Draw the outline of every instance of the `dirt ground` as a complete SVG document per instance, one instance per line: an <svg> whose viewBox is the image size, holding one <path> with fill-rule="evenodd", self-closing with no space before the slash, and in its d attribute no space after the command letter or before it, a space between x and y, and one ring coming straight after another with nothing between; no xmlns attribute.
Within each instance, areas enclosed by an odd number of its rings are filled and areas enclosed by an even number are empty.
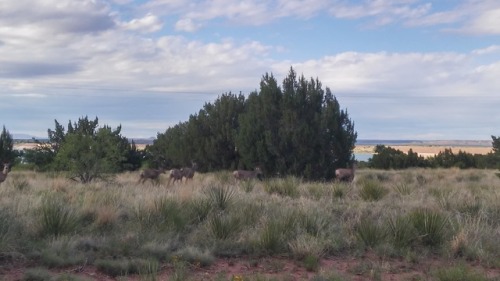
<svg viewBox="0 0 500 281"><path fill-rule="evenodd" d="M439 268L450 267L461 262L454 260L449 261L433 258L411 262L400 259L382 258L369 252L360 257L335 257L322 259L319 268L314 272L308 271L299 261L283 258L266 258L254 259L243 258L217 259L210 267L198 267L190 264L186 269L184 277L190 280L229 280L234 281L271 279L276 280L310 280L315 276L331 277L335 274L344 280L358 281L371 280L388 280L392 281L415 280L431 280L433 272ZM155 279L139 275L113 278L100 272L93 266L76 267L59 270L53 270L54 275L66 273L92 280L106 281L117 280L181 280L171 264L162 266ZM22 280L26 269L29 265L14 264L5 266L0 272L1 280ZM468 265L472 270L483 273L489 278L500 278L500 268L486 268L472 263Z"/></svg>

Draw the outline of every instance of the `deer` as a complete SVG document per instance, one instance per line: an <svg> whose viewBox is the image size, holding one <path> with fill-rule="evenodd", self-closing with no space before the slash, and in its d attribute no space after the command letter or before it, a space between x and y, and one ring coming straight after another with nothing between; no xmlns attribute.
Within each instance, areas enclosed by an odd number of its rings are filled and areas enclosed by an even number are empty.
<svg viewBox="0 0 500 281"><path fill-rule="evenodd" d="M188 180L192 180L197 169L197 164L194 162L192 162L192 167L185 167L180 170L182 174L183 175L181 176L186 178L186 182L185 180L186 184ZM182 179L181 180L182 182Z"/></svg>
<svg viewBox="0 0 500 281"><path fill-rule="evenodd" d="M0 184L6 180L8 173L9 173L10 163L4 163L4 167L2 173L0 173Z"/></svg>
<svg viewBox="0 0 500 281"><path fill-rule="evenodd" d="M145 183L146 180L149 179L154 183L160 184L159 183L159 178L160 174L164 173L167 171L163 168L159 168L161 169L144 169L142 172L141 170L139 182L141 183Z"/></svg>
<svg viewBox="0 0 500 281"><path fill-rule="evenodd" d="M340 168L335 170L335 176L337 181L352 182L354 178L356 169L356 165L354 163L351 168Z"/></svg>
<svg viewBox="0 0 500 281"><path fill-rule="evenodd" d="M234 178L237 180L244 180L258 178L256 179L263 180L261 179L262 175L262 172L260 168L258 167L256 167L254 171L242 170L235 170L233 173Z"/></svg>
<svg viewBox="0 0 500 281"><path fill-rule="evenodd" d="M173 183L174 185L176 181L181 181L182 183L183 174L182 170L178 169L172 169L170 172L170 176L168 184L169 186L173 178Z"/></svg>

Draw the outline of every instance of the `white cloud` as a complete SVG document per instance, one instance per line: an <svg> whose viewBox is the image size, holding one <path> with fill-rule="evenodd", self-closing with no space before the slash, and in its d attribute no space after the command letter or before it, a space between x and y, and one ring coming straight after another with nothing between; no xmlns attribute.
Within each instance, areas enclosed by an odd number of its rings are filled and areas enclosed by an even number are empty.
<svg viewBox="0 0 500 281"><path fill-rule="evenodd" d="M500 35L500 5L498 9L488 10L483 11L468 23L468 26L464 27L465 31L469 31L473 33L483 34L496 35Z"/></svg>
<svg viewBox="0 0 500 281"><path fill-rule="evenodd" d="M485 48L473 50L472 53L478 55L482 55L491 54L495 53L500 52L500 45L493 45Z"/></svg>
<svg viewBox="0 0 500 281"><path fill-rule="evenodd" d="M382 25L390 23L396 20L408 20L421 17L429 12L432 7L430 3L419 3L419 1L411 0L378 0L374 1L365 1L361 4L347 4L347 2L340 2L333 5L330 9L330 13L337 18L356 19L368 17L372 17L376 19L376 22Z"/></svg>
<svg viewBox="0 0 500 281"><path fill-rule="evenodd" d="M123 27L128 30L137 31L148 33L155 32L161 30L163 26L163 24L159 18L156 15L149 13L142 18L134 19L130 21L122 24Z"/></svg>
<svg viewBox="0 0 500 281"><path fill-rule="evenodd" d="M192 19L188 18L185 18L178 20L175 25L175 29L179 31L193 32L197 30L201 27L201 24L195 23Z"/></svg>

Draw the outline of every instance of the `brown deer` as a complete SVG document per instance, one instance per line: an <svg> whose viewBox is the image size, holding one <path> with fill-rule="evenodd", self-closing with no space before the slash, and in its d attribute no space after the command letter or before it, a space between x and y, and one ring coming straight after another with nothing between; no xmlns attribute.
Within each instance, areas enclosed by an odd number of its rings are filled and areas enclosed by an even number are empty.
<svg viewBox="0 0 500 281"><path fill-rule="evenodd" d="M337 181L352 182L354 178L356 169L356 165L355 164L350 168L346 168L348 169L342 168L336 169L335 172L335 176Z"/></svg>
<svg viewBox="0 0 500 281"><path fill-rule="evenodd" d="M6 180L8 173L9 173L10 163L4 163L4 167L2 173L0 173L0 184Z"/></svg>
<svg viewBox="0 0 500 281"><path fill-rule="evenodd" d="M174 185L176 181L181 181L182 183L183 173L181 170L177 169L172 169L170 172L170 176L168 184L169 186L173 178L173 183Z"/></svg>
<svg viewBox="0 0 500 281"><path fill-rule="evenodd" d="M141 183L145 183L146 180L149 179L154 183L159 184L159 178L160 174L164 173L167 171L163 168L159 168L161 169L144 169L142 172L141 170L139 182Z"/></svg>
<svg viewBox="0 0 500 281"><path fill-rule="evenodd" d="M192 167L185 167L180 170L182 174L183 175L181 176L186 178L186 181L185 181L187 184L187 181L192 179L193 178L195 173L197 169L198 168L196 163L194 162L192 162Z"/></svg>
<svg viewBox="0 0 500 281"><path fill-rule="evenodd" d="M233 173L234 178L237 180L244 180L257 178L257 179L261 180L262 174L262 172L260 168L258 167L256 167L254 171L242 170L235 170Z"/></svg>

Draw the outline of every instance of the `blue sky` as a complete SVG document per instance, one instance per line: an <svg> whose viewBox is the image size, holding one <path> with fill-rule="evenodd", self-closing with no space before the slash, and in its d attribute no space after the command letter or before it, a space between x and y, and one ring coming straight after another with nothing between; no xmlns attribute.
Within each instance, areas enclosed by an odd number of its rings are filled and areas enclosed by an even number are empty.
<svg viewBox="0 0 500 281"><path fill-rule="evenodd" d="M351 0L255 0L237 1L223 0L201 1L164 0L0 0L0 122L14 135L24 134L46 138L48 128L54 128L54 118L63 124L83 116L99 117L100 125L122 126L122 133L129 138L153 137L173 125L186 120L206 103L214 101L218 95L228 92L247 94L257 89L263 73L273 73L280 82L292 66L300 74L318 79L336 95L342 107L347 109L358 133L358 139L417 139L422 140L489 139L491 135L500 135L500 0Z"/></svg>

